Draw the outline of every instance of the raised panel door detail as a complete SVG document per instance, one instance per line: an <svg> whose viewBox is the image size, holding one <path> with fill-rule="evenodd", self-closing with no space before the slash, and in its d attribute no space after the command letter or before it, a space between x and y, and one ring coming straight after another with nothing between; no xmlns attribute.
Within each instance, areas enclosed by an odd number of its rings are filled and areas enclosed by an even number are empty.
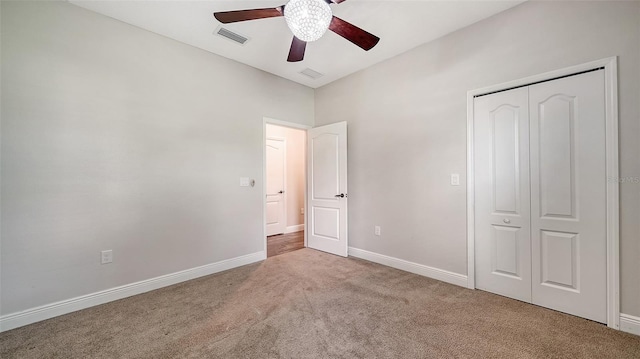
<svg viewBox="0 0 640 359"><path fill-rule="evenodd" d="M339 158L338 135L328 133L312 138L311 148L312 174L311 176L313 181L312 192L313 199L336 200L335 195L339 193L339 180L338 170ZM321 167L323 171L315 170Z"/></svg>
<svg viewBox="0 0 640 359"><path fill-rule="evenodd" d="M266 236L284 233L286 226L286 219L284 199L286 162L285 163L286 147L286 143L285 139L275 138L266 138L266 145L265 154L266 166L265 170L266 178L266 203L265 207L266 227Z"/></svg>
<svg viewBox="0 0 640 359"><path fill-rule="evenodd" d="M532 303L605 323L607 318L606 203L606 156L604 71L593 71L588 73L536 84L529 87L530 114L531 201Z"/></svg>
<svg viewBox="0 0 640 359"><path fill-rule="evenodd" d="M340 232L339 223L340 211L336 208L330 208L314 207L313 210L312 234L327 239L338 241Z"/></svg>
<svg viewBox="0 0 640 359"><path fill-rule="evenodd" d="M520 228L494 225L494 240L493 245L494 249L493 254L493 271L495 274L508 275L513 277L520 278L519 269L519 259L520 253L518 237Z"/></svg>
<svg viewBox="0 0 640 359"><path fill-rule="evenodd" d="M283 149L267 143L266 150L267 166L266 170L267 174L267 179L266 183L267 187L267 194L272 195L278 194L282 190L284 189L284 174ZM275 142L277 141L268 140L268 142Z"/></svg>
<svg viewBox="0 0 640 359"><path fill-rule="evenodd" d="M478 97L474 101L474 122L473 127L474 145L473 168L474 166L475 198L475 279L477 288L524 301L531 301L530 191L529 158L529 101L527 88L518 88L510 90Z"/></svg>
<svg viewBox="0 0 640 359"><path fill-rule="evenodd" d="M542 284L568 290L579 291L579 253L578 249L579 243L579 236L575 233L568 233L548 231L541 231L541 259L542 263L540 263Z"/></svg>
<svg viewBox="0 0 640 359"><path fill-rule="evenodd" d="M514 214L518 213L519 201L519 146L518 109L510 105L503 105L491 112L492 132L493 182L494 204L494 211L501 213L510 213Z"/></svg>
<svg viewBox="0 0 640 359"><path fill-rule="evenodd" d="M348 256L348 225L347 216L348 212L347 151L347 125L345 121L318 127L308 130L307 137L307 172L310 179L307 183L307 209L308 223L307 244L309 248L315 249L342 256ZM335 196L340 194L346 194L340 198Z"/></svg>
<svg viewBox="0 0 640 359"><path fill-rule="evenodd" d="M555 217L576 218L576 192L575 163L574 158L576 142L574 136L575 118L574 97L557 93L539 104L539 147L540 154L539 159L540 191L541 217Z"/></svg>
<svg viewBox="0 0 640 359"><path fill-rule="evenodd" d="M279 222L280 214L279 215L280 207L280 202L278 201L274 201L272 202L267 202L266 205L266 224L268 225L272 224L276 224Z"/></svg>

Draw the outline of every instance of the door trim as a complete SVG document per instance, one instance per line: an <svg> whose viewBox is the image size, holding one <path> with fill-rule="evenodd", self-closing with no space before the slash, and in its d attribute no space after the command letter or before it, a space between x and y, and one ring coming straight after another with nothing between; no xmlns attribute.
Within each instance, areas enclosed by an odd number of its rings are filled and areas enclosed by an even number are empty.
<svg viewBox="0 0 640 359"><path fill-rule="evenodd" d="M262 231L264 258L267 258L267 247L266 224L266 195L267 191L266 186L266 140L267 142L266 125L268 124L297 129L305 131L313 127L311 126L285 121L275 119L267 117L263 117L262 132L262 150L263 154L262 159L262 223L263 230ZM305 189L304 192L304 206L305 210L304 221L304 246L307 247L307 203L306 186L308 179L308 175L306 166L304 166ZM307 140L306 137L304 146L305 150L305 159L306 157ZM285 214L286 212L286 203L285 201ZM287 191L285 189L285 196Z"/></svg>
<svg viewBox="0 0 640 359"><path fill-rule="evenodd" d="M475 199L473 135L474 131L474 97L490 93L570 75L598 68L604 68L605 78L605 126L607 187L606 191L607 263L607 323L608 327L620 330L619 268L619 181L618 133L617 55L615 56L540 74L500 84L473 90L467 92L467 287L475 290Z"/></svg>

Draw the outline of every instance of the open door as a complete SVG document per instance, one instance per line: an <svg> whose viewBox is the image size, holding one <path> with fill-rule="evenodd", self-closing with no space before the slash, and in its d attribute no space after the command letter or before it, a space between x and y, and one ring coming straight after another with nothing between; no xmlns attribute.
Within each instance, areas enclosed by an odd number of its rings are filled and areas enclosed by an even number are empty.
<svg viewBox="0 0 640 359"><path fill-rule="evenodd" d="M307 153L308 179L307 190L308 208L307 235L308 247L346 257L348 245L347 240L347 122L340 122L330 125L309 129L307 137L308 149Z"/></svg>

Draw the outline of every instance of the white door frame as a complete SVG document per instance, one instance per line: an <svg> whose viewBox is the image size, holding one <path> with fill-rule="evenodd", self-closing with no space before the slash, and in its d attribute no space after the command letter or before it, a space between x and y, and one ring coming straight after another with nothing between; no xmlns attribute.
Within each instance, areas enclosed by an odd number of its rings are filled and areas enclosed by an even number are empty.
<svg viewBox="0 0 640 359"><path fill-rule="evenodd" d="M262 144L263 156L262 177L263 179L262 200L263 223L264 257L265 259L267 255L266 220L266 195L267 191L266 184L266 144L267 138L266 129L266 125L269 124L285 127L303 130L305 131L313 127L296 123L278 120L273 118L263 117L263 146ZM308 180L308 176L306 166L303 167L305 172L304 176L305 180L304 203L305 212L304 219L304 246L307 247L307 207L306 184ZM305 151L305 162L306 160L306 151L307 145L306 138L304 147ZM286 212L286 201L285 204L285 214ZM285 196L287 191L285 190Z"/></svg>
<svg viewBox="0 0 640 359"><path fill-rule="evenodd" d="M606 241L607 245L607 326L619 330L620 316L619 282L619 189L618 124L617 67L617 56L607 58L500 84L473 90L467 92L467 257L467 288L475 289L475 217L474 148L473 136L474 132L474 97L495 92L528 85L595 69L604 68L605 76L605 107L606 165L607 187L606 191L607 235Z"/></svg>

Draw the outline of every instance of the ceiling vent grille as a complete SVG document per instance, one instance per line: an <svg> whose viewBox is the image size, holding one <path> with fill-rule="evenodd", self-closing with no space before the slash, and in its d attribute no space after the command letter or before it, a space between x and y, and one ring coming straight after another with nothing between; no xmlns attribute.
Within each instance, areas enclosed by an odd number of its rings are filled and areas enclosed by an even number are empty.
<svg viewBox="0 0 640 359"><path fill-rule="evenodd" d="M250 39L246 37L231 31L220 26L216 29L215 34L221 36L237 43L243 45Z"/></svg>
<svg viewBox="0 0 640 359"><path fill-rule="evenodd" d="M307 68L300 72L300 74L301 74L315 80L323 76L323 74L309 68Z"/></svg>

